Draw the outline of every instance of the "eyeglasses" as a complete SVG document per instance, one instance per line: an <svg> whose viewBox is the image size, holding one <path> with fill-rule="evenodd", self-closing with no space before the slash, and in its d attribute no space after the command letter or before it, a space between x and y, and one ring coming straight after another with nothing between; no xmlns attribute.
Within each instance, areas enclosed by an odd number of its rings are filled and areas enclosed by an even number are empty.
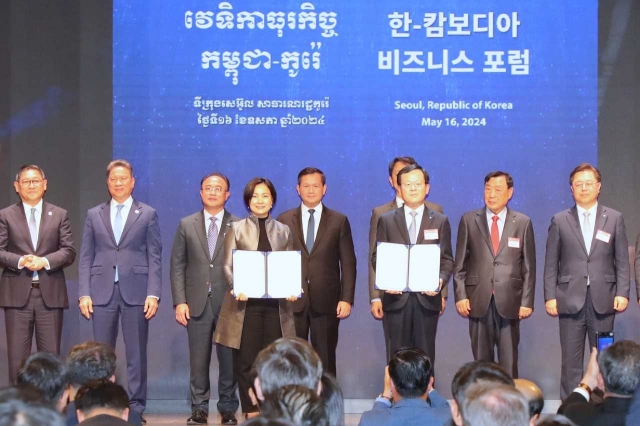
<svg viewBox="0 0 640 426"><path fill-rule="evenodd" d="M34 186L32 187L39 187L42 185L43 181L41 180L24 180L19 183L24 187L27 188L32 185Z"/></svg>
<svg viewBox="0 0 640 426"><path fill-rule="evenodd" d="M596 183L597 182L590 181L584 182L578 181L573 183L573 187L576 189L584 188L588 190L591 190L594 186Z"/></svg>
<svg viewBox="0 0 640 426"><path fill-rule="evenodd" d="M405 182L405 183L401 185L406 189L410 189L414 188L417 189L421 189L426 185L422 182Z"/></svg>
<svg viewBox="0 0 640 426"><path fill-rule="evenodd" d="M220 186L213 187L211 186L208 186L202 189L206 193L210 193L221 194L227 191L222 187Z"/></svg>

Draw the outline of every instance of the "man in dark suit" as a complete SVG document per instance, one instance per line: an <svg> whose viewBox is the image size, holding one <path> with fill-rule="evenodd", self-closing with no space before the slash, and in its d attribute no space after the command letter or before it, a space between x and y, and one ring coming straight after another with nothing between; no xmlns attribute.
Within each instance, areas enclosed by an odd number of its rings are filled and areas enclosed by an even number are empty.
<svg viewBox="0 0 640 426"><path fill-rule="evenodd" d="M435 340L439 315L443 307L442 290L446 285L453 271L453 261L450 225L447 216L425 207L424 200L429 191L429 174L418 165L409 165L399 171L397 181L401 188L401 194L404 202L404 206L381 216L378 223L376 241L400 244L440 244L440 259L439 288L436 292L415 293L386 291L381 299L384 312L383 321L389 333L389 348L392 353L402 347L415 347L424 350L431 360L435 360ZM374 248L372 260L375 269L377 252Z"/></svg>
<svg viewBox="0 0 640 426"><path fill-rule="evenodd" d="M84 229L79 266L79 303L81 312L88 320L93 315L93 328L94 338L115 348L118 332L118 321L121 317L127 364L128 386L132 415L141 415L146 406L147 384L147 347L149 322L156 314L162 289L161 270L161 238L156 210L132 198L135 181L131 165L126 160L114 160L107 166L107 185L112 199L89 210Z"/></svg>
<svg viewBox="0 0 640 426"><path fill-rule="evenodd" d="M579 426L624 426L626 417L632 402L632 397L635 389L640 382L640 345L632 341L623 340L616 342L598 354L597 349L593 348L586 372L580 383L567 398L559 408L558 413L564 415ZM591 399L591 392L597 388L601 389L604 393L604 398L601 403L594 403Z"/></svg>
<svg viewBox="0 0 640 426"><path fill-rule="evenodd" d="M206 424L208 419L210 390L209 369L212 352L212 337L218 321L221 306L225 295L229 290L229 286L223 275L223 241L231 222L238 219L223 208L230 195L230 186L228 178L217 171L206 176L201 180L200 194L204 209L182 219L177 230L171 255L170 272L173 301L177 322L187 327L190 363L190 390L192 414L186 424ZM228 425L238 424L235 416L239 403L236 393L237 385L233 375L233 350L223 345L215 345L218 361L218 389L219 399L217 407L222 417L222 424Z"/></svg>
<svg viewBox="0 0 640 426"><path fill-rule="evenodd" d="M63 309L69 308L65 277L63 269L73 263L76 254L73 246L71 227L66 211L42 200L47 188L47 181L41 168L36 165L25 165L17 172L14 187L21 201L0 211L0 266L3 270L0 280L0 306L4 308L7 343L9 380L14 385L20 364L30 355L34 330L38 350L59 354L63 320Z"/></svg>
<svg viewBox="0 0 640 426"><path fill-rule="evenodd" d="M601 186L601 175L597 168L587 163L582 163L570 173L570 185L576 205L553 216L549 229L546 250L544 278L545 307L548 315L559 316L560 339L562 360L561 375L561 397L564 401L583 375L584 338L587 333L591 348L596 346L596 332L613 331L615 313L624 311L627 307L630 288L630 270L628 248L625 225L621 214L612 209L598 204L598 197Z"/></svg>
<svg viewBox="0 0 640 426"><path fill-rule="evenodd" d="M302 298L293 304L294 316L297 336L306 340L309 336L312 345L322 360L325 370L336 376L336 353L339 322L349 316L354 299L356 275L356 260L350 225L347 217L342 214L323 205L322 199L326 192L326 178L323 172L317 168L309 167L302 170L298 175L297 191L302 201L302 206L286 211L276 219L290 227L294 237L294 249L302 252Z"/></svg>
<svg viewBox="0 0 640 426"><path fill-rule="evenodd" d="M536 278L536 263L534 233L530 217L506 207L514 192L512 177L507 173L495 170L484 178L484 194L485 208L468 212L462 216L458 229L454 281L456 308L460 315L469 318L469 330L474 360L493 361L496 346L500 365L516 379L518 375L518 346L520 338L519 321L530 316L533 309Z"/></svg>
<svg viewBox="0 0 640 426"><path fill-rule="evenodd" d="M388 171L389 175L388 180L390 185L394 190L395 198L391 201L373 209L370 221L369 238L369 260L368 264L369 274L369 292L371 307L371 312L375 319L381 320L384 315L382 307L382 297L383 293L375 288L375 270L371 261L372 256L376 245L376 240L377 226L380 216L390 211L395 210L403 206L404 202L401 197L400 187L397 182L397 176L399 171L408 165L417 164L414 158L406 156L404 157L395 157L389 164ZM440 213L444 213L441 205L424 200L425 206L429 209ZM387 352L387 361L390 360L388 332L384 326L385 322L383 322L385 340L385 344ZM446 304L447 292L446 286L443 292L443 312Z"/></svg>

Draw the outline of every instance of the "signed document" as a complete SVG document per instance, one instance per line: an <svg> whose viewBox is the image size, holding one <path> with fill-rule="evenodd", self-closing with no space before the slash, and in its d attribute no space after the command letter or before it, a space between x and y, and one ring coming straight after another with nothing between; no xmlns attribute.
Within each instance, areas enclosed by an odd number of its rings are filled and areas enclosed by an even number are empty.
<svg viewBox="0 0 640 426"><path fill-rule="evenodd" d="M267 252L240 250L233 250L233 285L235 294L243 293L249 298L287 298L295 295L300 298L302 293L301 280L302 275L301 266L301 253L297 251L277 251Z"/></svg>
<svg viewBox="0 0 640 426"><path fill-rule="evenodd" d="M376 289L406 292L438 291L439 287L440 261L440 246L436 244L426 244L408 245L382 242L378 243L376 261Z"/></svg>

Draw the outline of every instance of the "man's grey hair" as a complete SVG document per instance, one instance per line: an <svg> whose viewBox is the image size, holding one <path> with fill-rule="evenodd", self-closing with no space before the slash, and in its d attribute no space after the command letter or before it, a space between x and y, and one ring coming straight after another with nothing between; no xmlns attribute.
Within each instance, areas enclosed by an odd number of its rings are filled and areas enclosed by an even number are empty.
<svg viewBox="0 0 640 426"><path fill-rule="evenodd" d="M633 395L634 391L640 382L640 345L630 340L622 340L616 342L602 351L599 355L598 360L599 367L604 383L606 391L612 393L627 396Z"/></svg>
<svg viewBox="0 0 640 426"><path fill-rule="evenodd" d="M269 394L286 385L302 385L316 392L323 372L322 363L318 355L307 341L297 338L280 338L261 351L256 358L253 366L259 380L263 394Z"/></svg>
<svg viewBox="0 0 640 426"><path fill-rule="evenodd" d="M479 383L470 386L467 390L464 405L462 412L464 424L466 426L529 426L529 410L527 400L515 387L504 385L483 383Z"/></svg>

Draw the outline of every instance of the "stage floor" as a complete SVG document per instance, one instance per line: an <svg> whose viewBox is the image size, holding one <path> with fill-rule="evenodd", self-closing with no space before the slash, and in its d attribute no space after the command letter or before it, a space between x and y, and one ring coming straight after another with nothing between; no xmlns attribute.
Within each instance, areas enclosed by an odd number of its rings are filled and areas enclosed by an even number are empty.
<svg viewBox="0 0 640 426"><path fill-rule="evenodd" d="M186 421L189 415L181 414L145 414L145 418L147 419L147 426L178 425L186 425ZM360 414L347 414L345 417L345 426L357 426L361 416ZM220 418L217 414L210 416L208 424L211 425L220 425ZM239 425L245 422L244 418L240 415L238 415Z"/></svg>

